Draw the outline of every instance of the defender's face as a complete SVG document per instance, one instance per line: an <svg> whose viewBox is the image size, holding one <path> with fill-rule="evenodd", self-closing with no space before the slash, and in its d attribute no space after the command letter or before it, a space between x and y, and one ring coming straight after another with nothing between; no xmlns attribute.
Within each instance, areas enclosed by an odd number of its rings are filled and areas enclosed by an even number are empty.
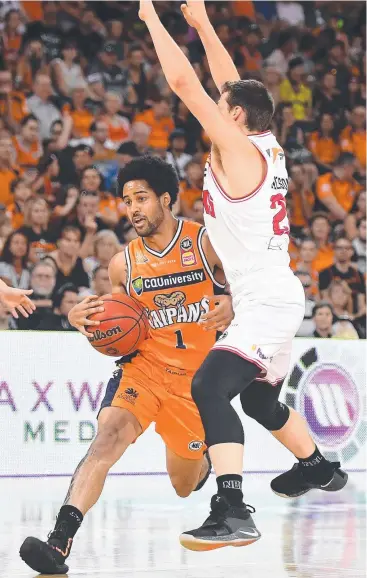
<svg viewBox="0 0 367 578"><path fill-rule="evenodd" d="M141 237L151 236L156 232L164 219L164 206L168 209L167 196L165 202L165 195L158 197L145 180L134 180L126 183L123 188L123 200L127 208L127 216L137 234Z"/></svg>

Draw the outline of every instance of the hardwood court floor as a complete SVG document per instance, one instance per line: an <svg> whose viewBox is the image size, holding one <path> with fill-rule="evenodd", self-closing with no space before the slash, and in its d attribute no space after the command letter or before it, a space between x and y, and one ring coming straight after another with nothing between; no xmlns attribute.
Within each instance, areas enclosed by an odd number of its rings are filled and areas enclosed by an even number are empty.
<svg viewBox="0 0 367 578"><path fill-rule="evenodd" d="M255 520L263 536L258 542L245 548L228 548L206 553L197 553L184 550L177 541L181 530L197 527L207 515L209 499L215 488L215 481L213 476L202 491L185 500L178 499L171 488L167 477L150 476L128 477L109 477L101 500L86 518L75 540L69 561L69 578L256 578L361 578L366 576L366 507L365 494L366 478L364 473L351 473L348 486L341 493L312 492L299 499L285 500L273 495L269 487L270 475L245 475L245 500L256 507ZM0 578L30 578L36 575L23 563L18 554L19 547L26 536L33 535L44 539L53 526L53 522L67 489L69 479L48 478L44 479L0 479Z"/></svg>

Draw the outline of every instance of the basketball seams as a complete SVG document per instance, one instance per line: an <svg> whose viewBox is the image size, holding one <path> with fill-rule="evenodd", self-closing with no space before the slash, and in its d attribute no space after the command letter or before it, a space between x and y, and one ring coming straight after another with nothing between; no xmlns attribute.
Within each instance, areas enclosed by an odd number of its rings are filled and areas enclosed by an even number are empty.
<svg viewBox="0 0 367 578"><path fill-rule="evenodd" d="M132 319L135 323L130 327L128 331L127 331L121 335L119 335L116 339L111 342L101 344L97 345L93 345L93 347L97 349L101 347L107 347L120 340L127 336L138 324L139 327L139 321L132 317L124 317L124 319ZM121 319L121 317L119 317L115 319Z"/></svg>
<svg viewBox="0 0 367 578"><path fill-rule="evenodd" d="M120 300L117 296L111 295L112 296L104 300L104 304L115 303L122 306L125 310L131 310L131 315L114 315L115 311L107 312L114 316L101 319L98 314L93 314L92 319L100 320L101 324L105 323L122 321L121 323L130 319L132 321L131 325L127 331L121 334L117 335L115 339L106 342L109 338L107 337L102 339L100 343L90 342L93 347L98 351L107 355L109 355L106 350L121 341L122 343L129 334L132 342L128 350L124 351L124 353L116 353L116 355L128 355L136 350L136 347L140 340L143 334L148 335L149 329L149 320L145 310L139 302L135 302L131 297L127 296L125 297L133 302L127 304L122 294ZM96 327L95 331L101 328ZM134 341L134 335L136 336Z"/></svg>

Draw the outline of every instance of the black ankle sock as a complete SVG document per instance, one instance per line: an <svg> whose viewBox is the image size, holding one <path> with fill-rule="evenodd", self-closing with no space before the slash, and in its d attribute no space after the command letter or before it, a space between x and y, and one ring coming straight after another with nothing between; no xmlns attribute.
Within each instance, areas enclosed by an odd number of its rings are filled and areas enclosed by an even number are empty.
<svg viewBox="0 0 367 578"><path fill-rule="evenodd" d="M226 498L229 503L234 506L240 506L243 504L242 481L242 476L237 474L228 474L217 477L218 493Z"/></svg>
<svg viewBox="0 0 367 578"><path fill-rule="evenodd" d="M330 462L326 460L320 452L317 447L316 448L313 454L307 458L298 458L302 472L307 481L317 484L325 484L329 482L331 478L333 473L333 469Z"/></svg>
<svg viewBox="0 0 367 578"><path fill-rule="evenodd" d="M61 508L57 518L55 526L55 530L57 530L59 525L65 521L67 525L67 538L74 538L75 535L81 524L83 520L83 514L75 507L71 505L65 505L61 507Z"/></svg>

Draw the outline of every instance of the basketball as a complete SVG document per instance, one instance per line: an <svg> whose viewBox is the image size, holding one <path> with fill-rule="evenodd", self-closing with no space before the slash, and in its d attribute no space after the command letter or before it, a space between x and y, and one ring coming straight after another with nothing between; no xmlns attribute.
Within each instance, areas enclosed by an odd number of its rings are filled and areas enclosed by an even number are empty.
<svg viewBox="0 0 367 578"><path fill-rule="evenodd" d="M89 319L96 321L100 321L100 326L88 327L88 331L95 336L88 339L93 348L105 355L116 357L129 355L138 349L140 344L147 338L149 329L148 317L145 311L137 301L125 294L115 294L111 295L105 295L101 297L104 303L104 312L92 314Z"/></svg>

